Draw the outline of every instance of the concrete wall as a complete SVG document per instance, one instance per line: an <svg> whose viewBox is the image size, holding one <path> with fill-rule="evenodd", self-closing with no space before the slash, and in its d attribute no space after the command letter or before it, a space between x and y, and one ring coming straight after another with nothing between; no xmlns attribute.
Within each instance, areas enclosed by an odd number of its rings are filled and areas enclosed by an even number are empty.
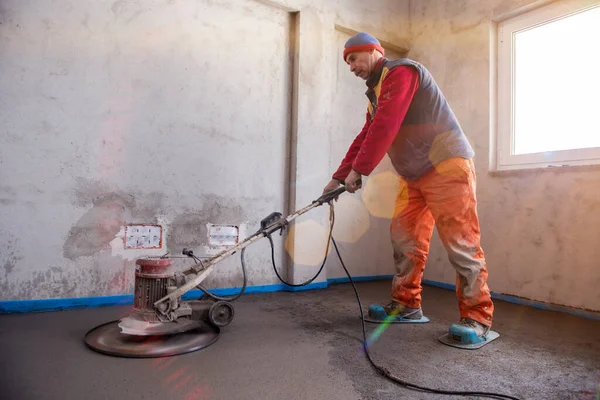
<svg viewBox="0 0 600 400"><path fill-rule="evenodd" d="M142 255L180 254L182 247L192 247L198 255L215 249L207 248L206 223L239 224L250 234L261 219L272 211L288 211L305 205L317 197L332 173L332 131L347 118L347 111L335 107L340 41L335 23L356 30L367 30L392 43L405 44L408 30L408 3L388 0L366 5L363 1L319 2L315 0L264 1L232 0L221 2L184 0L131 2L61 1L52 2L7 0L0 2L0 244L0 300L95 296L133 292L134 259ZM302 218L287 242L277 241L277 261L295 282L315 272L320 236L326 226L324 208ZM123 243L124 225L133 223L161 224L165 232L161 249L150 251L125 250ZM266 239L248 249L249 285L278 283L271 269ZM242 284L238 258L225 260L207 282L208 287L230 287ZM379 242L385 227L372 227L366 247ZM343 225L345 216L339 211L338 222ZM373 274L360 268L354 274ZM360 127L347 134L352 138Z"/></svg>
<svg viewBox="0 0 600 400"><path fill-rule="evenodd" d="M551 303L600 311L600 229L600 169L596 167L575 167L502 173L490 173L490 86L492 76L489 68L494 66L494 54L490 55L494 20L521 7L537 3L528 0L456 1L410 0L411 35L411 56L426 65L433 74L451 104L476 152L475 163L478 175L478 195L483 247L488 261L490 287L493 291ZM455 281L454 272L436 235L425 273L425 278L450 283Z"/></svg>
<svg viewBox="0 0 600 400"><path fill-rule="evenodd" d="M356 0L321 2L315 0L225 1L78 2L63 0L52 3L6 0L0 3L0 243L0 299L26 299L106 295L132 292L134 258L144 254L180 253L182 246L206 253L206 223L242 224L248 234L268 212L296 210L316 198L364 121L364 83L351 75L340 58L341 46L348 36L333 25L371 32L387 42L411 48L410 56L424 63L432 72L451 103L475 149L482 237L490 272L489 284L493 291L569 306L600 310L600 271L598 267L600 171L592 167L500 173L490 173L490 45L494 19L534 1L381 1L370 3ZM336 205L336 228L334 233L354 275L393 274L388 230L396 177L385 159L359 195L344 195ZM298 282L314 273L321 262L328 224L326 207L301 217L285 243L277 241L277 260L290 280ZM142 252L123 249L123 227L129 223L159 223L166 230L162 249ZM271 270L267 243L263 240L247 251L251 285L278 283ZM455 275L436 235L424 278L453 283ZM225 261L206 283L213 287L239 286L241 279L237 257ZM332 251L325 271L316 281L344 275Z"/></svg>

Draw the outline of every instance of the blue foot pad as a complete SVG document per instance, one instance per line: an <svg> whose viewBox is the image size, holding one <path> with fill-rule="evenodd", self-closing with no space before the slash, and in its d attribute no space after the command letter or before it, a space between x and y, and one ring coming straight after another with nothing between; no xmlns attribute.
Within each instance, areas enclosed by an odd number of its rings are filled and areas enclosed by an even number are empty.
<svg viewBox="0 0 600 400"><path fill-rule="evenodd" d="M478 349L488 344L499 337L498 333L494 331L488 331L487 334L480 338L475 335L474 331L453 324L450 328L448 332L437 339L442 343L457 348L473 350Z"/></svg>
<svg viewBox="0 0 600 400"><path fill-rule="evenodd" d="M414 319L406 318L399 316L392 317L387 314L382 306L378 305L370 305L368 316L364 318L365 322L377 323L381 324L382 323L426 323L430 321L427 317L423 316L418 319Z"/></svg>

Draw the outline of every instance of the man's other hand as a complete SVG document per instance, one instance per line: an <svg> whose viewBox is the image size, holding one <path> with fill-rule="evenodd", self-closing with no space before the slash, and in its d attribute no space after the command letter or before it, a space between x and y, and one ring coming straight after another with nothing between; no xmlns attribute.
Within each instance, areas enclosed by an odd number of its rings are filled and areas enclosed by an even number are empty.
<svg viewBox="0 0 600 400"><path fill-rule="evenodd" d="M361 188L363 186L359 183L356 183L361 179L361 175L359 173L352 169L348 175L345 180L345 185L346 189L349 193L353 193L357 190Z"/></svg>

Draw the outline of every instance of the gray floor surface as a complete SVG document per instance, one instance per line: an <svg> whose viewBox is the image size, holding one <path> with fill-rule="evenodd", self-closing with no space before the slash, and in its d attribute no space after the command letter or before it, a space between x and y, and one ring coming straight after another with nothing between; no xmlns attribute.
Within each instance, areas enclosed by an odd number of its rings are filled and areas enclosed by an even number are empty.
<svg viewBox="0 0 600 400"><path fill-rule="evenodd" d="M196 352L171 358L151 359L128 359L102 355L87 348L83 341L86 332L95 326L126 315L130 307L112 307L32 314L0 316L0 346L2 365L0 376L0 399L185 399L456 399L466 397L429 394L406 389L375 374L361 349L362 334L355 298L350 284L338 284L323 290L289 293L285 292L246 295L236 302L236 317L214 345ZM598 399L600 395L600 321L496 301L494 329L500 333L500 338L478 351L459 350L440 344L437 340L458 317L454 292L425 286L423 294L423 308L431 323L389 326L371 348L374 360L408 382L439 389L501 392L523 399ZM390 281L357 283L365 310L369 303L387 301ZM377 327L367 324L370 333Z"/></svg>

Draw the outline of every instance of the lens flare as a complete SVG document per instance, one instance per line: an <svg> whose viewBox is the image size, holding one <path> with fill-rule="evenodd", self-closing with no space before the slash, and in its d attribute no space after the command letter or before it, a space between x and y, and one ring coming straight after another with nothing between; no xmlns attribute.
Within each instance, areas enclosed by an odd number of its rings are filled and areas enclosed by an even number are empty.
<svg viewBox="0 0 600 400"><path fill-rule="evenodd" d="M285 242L285 248L292 260L296 263L308 266L319 266L323 261L328 239L328 232L325 227L314 220L307 220L295 224L290 227Z"/></svg>
<svg viewBox="0 0 600 400"><path fill-rule="evenodd" d="M369 348L380 338L383 333L390 325L391 321L395 319L395 318L402 309L402 307L398 307L392 311L392 313L388 315L382 323L371 333L367 339L366 343L364 345L365 350Z"/></svg>
<svg viewBox="0 0 600 400"><path fill-rule="evenodd" d="M357 196L346 195L340 197L339 201L335 204L336 212L335 224L333 231L333 235L338 242L353 243L357 242L367 233L370 228L370 215L368 210L362 202ZM324 215L322 223L324 227L329 227L329 215Z"/></svg>
<svg viewBox="0 0 600 400"><path fill-rule="evenodd" d="M398 191L400 184L398 176L390 171L383 171L383 172L373 175L367 181L366 186L362 194L362 199L370 214L375 217L391 219L393 216L397 201ZM408 198L405 199L407 203Z"/></svg>

